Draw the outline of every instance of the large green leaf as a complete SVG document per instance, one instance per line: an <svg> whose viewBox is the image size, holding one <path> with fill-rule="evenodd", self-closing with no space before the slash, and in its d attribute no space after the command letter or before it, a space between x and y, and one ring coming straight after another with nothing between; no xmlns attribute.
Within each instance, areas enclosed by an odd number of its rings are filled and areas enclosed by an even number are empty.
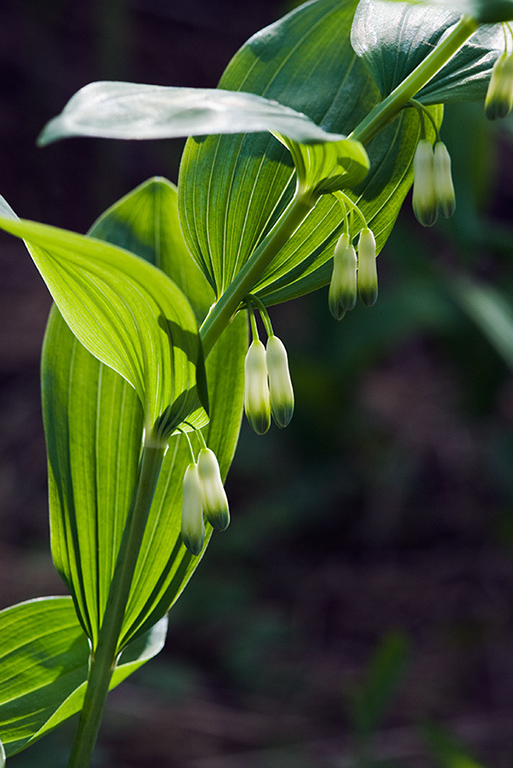
<svg viewBox="0 0 513 768"><path fill-rule="evenodd" d="M434 48L449 28L457 22L458 15L444 7L434 7L430 5L413 5L408 2L391 2L387 0L361 0L355 15L351 38L354 49L363 59L369 68L383 96L387 95L408 76ZM504 35L499 25L479 29L460 50L417 95L418 100L426 104L431 104L484 99L493 65L497 57L504 49Z"/></svg>
<svg viewBox="0 0 513 768"><path fill-rule="evenodd" d="M42 145L70 136L90 136L119 139L154 139L213 134L275 131L300 142L336 141L344 137L329 135L304 115L278 103L252 94L210 89L180 88L120 82L103 81L89 84L78 91L69 101L62 113L48 123L38 141Z"/></svg>
<svg viewBox="0 0 513 768"><path fill-rule="evenodd" d="M205 401L204 388L199 386L204 377L202 353L194 314L182 291L160 270L133 254L99 240L38 223L18 220L13 213L11 218L0 218L0 227L24 240L56 303L73 332L90 352L119 373L134 387L143 404L147 430L167 435L186 420L196 426L203 426L208 420L199 399Z"/></svg>
<svg viewBox="0 0 513 768"><path fill-rule="evenodd" d="M49 461L52 549L56 566L70 587L86 633L96 642L136 476L143 429L142 407L133 389L112 370L98 362L73 336L57 310L53 309L47 330L42 360L43 406ZM143 542L124 626L125 638L157 621L170 607L186 583L200 559L189 554L180 541L181 482L190 455L184 438L173 437L166 455ZM108 210L93 226L91 234L130 249L166 272L186 294L200 323L214 298L211 289L186 250L178 225L175 187L161 178L147 181ZM208 443L218 455L224 477L233 457L241 419L243 379L243 360L247 345L247 332L242 318L227 329L206 361L211 419L205 433Z"/></svg>
<svg viewBox="0 0 513 768"><path fill-rule="evenodd" d="M513 0L406 0L411 4L437 6L449 9L461 15L465 14L473 18L481 24L486 24L512 20L513 18ZM388 0L388 2L395 2L398 0Z"/></svg>
<svg viewBox="0 0 513 768"><path fill-rule="evenodd" d="M90 650L89 644L78 621L71 599L67 597L50 597L28 601L11 607L0 612L0 662L2 666L2 675L0 679L0 737L9 756L28 746L64 720L80 710L84 696ZM163 619L147 634L128 646L121 656L111 683L113 688L162 649L167 631L167 619Z"/></svg>
<svg viewBox="0 0 513 768"><path fill-rule="evenodd" d="M181 223L188 246L218 295L224 291L270 230L292 197L294 186L294 168L288 151L273 137L253 134L189 139L181 168L179 190L179 204ZM278 101L307 114L313 121L329 131L348 134L379 100L379 91L361 60L350 46L350 30L358 0L317 0L306 4L251 38L233 58L220 82L222 89L250 91ZM339 205L331 195L325 195L269 266L254 290L267 304L294 297L315 289L329 282L334 245L340 231L342 215ZM418 117L407 110L368 145L371 170L354 195L375 232L379 249L383 247L412 180L411 162L419 135Z"/></svg>

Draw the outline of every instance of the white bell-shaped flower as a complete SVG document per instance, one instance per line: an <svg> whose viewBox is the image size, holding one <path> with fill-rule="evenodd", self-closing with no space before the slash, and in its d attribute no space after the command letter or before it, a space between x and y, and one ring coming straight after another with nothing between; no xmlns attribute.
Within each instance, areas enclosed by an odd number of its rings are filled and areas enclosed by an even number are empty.
<svg viewBox="0 0 513 768"><path fill-rule="evenodd" d="M273 418L278 427L282 428L288 425L292 417L294 409L294 394L289 370L287 353L284 345L278 337L271 335L268 339L266 349L266 359L270 397L270 405Z"/></svg>
<svg viewBox="0 0 513 768"><path fill-rule="evenodd" d="M431 143L426 139L421 139L418 144L414 157L414 180L412 204L415 215L418 221L424 226L431 226L436 222L438 211L438 203L435 183L434 160L434 155Z"/></svg>
<svg viewBox="0 0 513 768"><path fill-rule="evenodd" d="M199 452L197 464L202 496L203 511L207 519L215 530L222 531L228 527L230 520L229 506L227 497L222 480L219 465L216 457L214 453L211 449L205 447Z"/></svg>
<svg viewBox="0 0 513 768"><path fill-rule="evenodd" d="M435 186L437 199L438 209L444 217L449 218L453 215L456 207L455 195L451 171L451 159L446 146L443 142L437 141L434 147L434 166Z"/></svg>
<svg viewBox="0 0 513 768"><path fill-rule="evenodd" d="M260 340L254 339L248 350L245 361L245 387L244 404L246 416L251 426L257 434L264 434L269 429L271 415L267 365L265 348Z"/></svg>
<svg viewBox="0 0 513 768"><path fill-rule="evenodd" d="M186 547L192 554L197 555L201 552L204 543L205 533L205 529L203 515L203 502L202 491L197 464L191 463L186 469L183 482L183 494L181 524L181 537L183 542Z"/></svg>
<svg viewBox="0 0 513 768"><path fill-rule="evenodd" d="M333 270L329 290L329 306L331 313L337 320L341 320L347 312L353 309L356 303L357 295L357 260L356 251L351 241L349 234L343 233L340 237L335 247L333 261Z"/></svg>
<svg viewBox="0 0 513 768"><path fill-rule="evenodd" d="M496 61L493 67L491 77L489 83L485 100L485 114L488 119L493 120L506 117L511 111L513 107L513 54L507 54L505 51Z"/></svg>
<svg viewBox="0 0 513 768"><path fill-rule="evenodd" d="M358 269L357 276L358 292L361 300L367 306L372 306L377 299L378 293L378 288L376 258L376 241L373 233L367 226L361 231L358 243Z"/></svg>

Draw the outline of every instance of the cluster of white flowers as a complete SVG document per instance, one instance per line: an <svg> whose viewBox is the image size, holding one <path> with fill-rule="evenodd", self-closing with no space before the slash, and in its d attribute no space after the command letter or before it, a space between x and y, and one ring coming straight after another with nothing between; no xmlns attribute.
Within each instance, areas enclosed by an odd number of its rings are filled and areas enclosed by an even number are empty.
<svg viewBox="0 0 513 768"><path fill-rule="evenodd" d="M376 258L376 244L374 235L370 228L366 226L360 232L357 249L353 246L350 236L347 232L343 233L335 246L332 275L329 290L329 307L332 314L337 320L341 320L347 312L355 308L357 295L366 306L371 306L375 303L378 293Z"/></svg>
<svg viewBox="0 0 513 768"><path fill-rule="evenodd" d="M246 416L251 426L257 434L264 434L270 428L271 416L278 427L283 428L288 425L292 417L294 409L294 394L289 369L287 353L284 345L280 339L273 334L268 337L266 348L258 338L254 338L248 349L245 361L245 390L244 403Z"/></svg>
<svg viewBox="0 0 513 768"><path fill-rule="evenodd" d="M222 531L228 527L230 520L228 501L223 484L217 459L212 449L205 447L200 450L197 461L192 461L186 470L183 482L183 495L181 525L181 537L184 544L191 553L197 555L202 551L205 537L205 526L204 519L205 517L215 530Z"/></svg>
<svg viewBox="0 0 513 768"><path fill-rule="evenodd" d="M452 179L450 155L444 143L438 139L433 147L429 139L423 138L419 141L414 158L414 180L412 204L416 219L424 226L432 226L436 221L439 213L448 218L454 214L455 208L455 193Z"/></svg>

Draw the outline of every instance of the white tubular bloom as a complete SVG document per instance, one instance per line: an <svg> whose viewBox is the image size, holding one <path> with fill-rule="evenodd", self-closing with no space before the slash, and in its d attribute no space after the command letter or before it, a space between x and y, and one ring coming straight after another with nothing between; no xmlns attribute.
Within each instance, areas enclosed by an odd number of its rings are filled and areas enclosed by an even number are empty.
<svg viewBox="0 0 513 768"><path fill-rule="evenodd" d="M366 226L360 233L358 245L358 270L357 274L358 292L361 300L367 306L372 306L376 301L378 294L378 289L376 259L376 242L372 231Z"/></svg>
<svg viewBox="0 0 513 768"><path fill-rule="evenodd" d="M421 139L418 144L414 157L414 176L413 197L412 202L415 215L418 221L424 226L431 226L436 222L438 210L437 196L435 184L434 161L434 155L431 143L426 139Z"/></svg>
<svg viewBox="0 0 513 768"><path fill-rule="evenodd" d="M505 51L496 61L493 67L491 77L489 83L485 100L485 114L488 119L493 120L506 117L510 112L513 106L513 54L507 54Z"/></svg>
<svg viewBox="0 0 513 768"><path fill-rule="evenodd" d="M352 310L356 304L357 292L357 256L349 235L345 232L338 240L334 251L332 276L329 291L329 306L331 313L335 319L340 320L345 316L346 312Z"/></svg>
<svg viewBox="0 0 513 768"><path fill-rule="evenodd" d="M435 185L438 208L444 217L449 218L454 214L456 205L454 188L452 179L451 168L451 159L446 146L443 142L439 141L435 143L434 152L434 167Z"/></svg>
<svg viewBox="0 0 513 768"><path fill-rule="evenodd" d="M285 347L279 338L273 335L268 338L266 349L266 361L268 374L270 398L270 405L273 418L278 427L283 428L288 425L292 417L294 409L294 393L289 370L287 353Z"/></svg>
<svg viewBox="0 0 513 768"><path fill-rule="evenodd" d="M254 430L257 434L264 434L269 429L271 413L270 408L270 399L265 347L260 340L254 339L248 350L245 361L245 394L244 401L246 417Z"/></svg>
<svg viewBox="0 0 513 768"><path fill-rule="evenodd" d="M205 533L205 529L203 517L203 510L202 491L198 472L198 468L195 463L191 463L186 469L183 482L183 495L181 525L181 537L183 542L186 547L192 554L197 555L201 552L204 543Z"/></svg>
<svg viewBox="0 0 513 768"><path fill-rule="evenodd" d="M228 527L230 520L228 501L223 484L217 459L213 451L208 448L203 448L199 453L197 466L199 478L201 486L203 509L205 516L215 530L222 531Z"/></svg>

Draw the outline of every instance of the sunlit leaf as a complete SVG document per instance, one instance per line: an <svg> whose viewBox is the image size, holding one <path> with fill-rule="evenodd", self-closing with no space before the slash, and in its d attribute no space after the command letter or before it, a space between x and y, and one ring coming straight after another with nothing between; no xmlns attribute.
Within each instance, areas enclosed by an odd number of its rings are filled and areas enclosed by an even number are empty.
<svg viewBox="0 0 513 768"><path fill-rule="evenodd" d="M387 95L407 77L433 49L446 33L458 20L458 15L444 7L437 7L385 0L361 0L355 15L351 39L355 51L362 57L376 81L383 96ZM416 96L418 100L426 104L433 104L484 99L492 67L497 57L504 49L504 34L499 26L480 28Z"/></svg>
<svg viewBox="0 0 513 768"><path fill-rule="evenodd" d="M298 143L278 134L274 134L291 152L301 187L310 189L324 194L345 188L352 188L364 180L369 170L369 159L363 145L357 141L346 139L337 142L306 145Z"/></svg>
<svg viewBox="0 0 513 768"><path fill-rule="evenodd" d="M82 704L87 676L90 646L77 619L71 597L50 597L28 601L11 607L0 612L0 658L3 672L0 681L0 736L8 756L23 749L79 710ZM162 649L167 631L167 620L163 619L148 633L126 648L120 659L112 681L111 688L118 684Z"/></svg>
<svg viewBox="0 0 513 768"><path fill-rule="evenodd" d="M274 137L253 134L188 140L182 163L179 187L180 217L187 245L218 295L224 291L272 228L292 197L295 186L294 166L289 152ZM319 0L306 4L251 38L233 58L220 82L220 88L255 92L306 113L313 121L330 131L348 135L380 99L379 91L364 64L351 47L350 33L357 0ZM253 289L268 305L306 293L329 283L334 245L340 233L343 215L339 203L330 195L325 195L282 248ZM378 249L383 248L411 182L413 153L420 134L418 116L408 109L365 147L370 161L370 170L364 181L355 189L353 199L358 202L376 236ZM353 234L357 234L359 222L355 222ZM435 111L436 120L440 120L441 112Z"/></svg>
<svg viewBox="0 0 513 768"><path fill-rule="evenodd" d="M31 254L65 320L82 344L99 359L122 375L135 389L143 404L147 429L167 436L186 419L191 424L202 426L208 421L200 401L202 391L197 385L203 378L203 361L195 317L187 300L179 288L161 271L129 252L96 239L42 224L18 220L13 215L10 219L0 218L0 227L26 241Z"/></svg>
<svg viewBox="0 0 513 768"><path fill-rule="evenodd" d="M111 369L101 364L80 344L54 308L47 328L42 362L43 406L49 461L52 552L58 570L70 587L82 622L89 636L96 642L130 501L135 485L143 428L142 408L133 388ZM182 478L190 457L185 439L173 437L166 455L142 546L124 626L124 639L151 626L169 609L200 561L182 546L179 534ZM150 179L113 206L95 223L90 234L124 246L166 272L187 296L200 324L213 300L212 291L185 248L178 224L175 187L163 178ZM225 331L206 362L211 418L205 434L208 443L217 454L225 477L235 450L242 412L243 360L247 345L247 331L242 317Z"/></svg>
<svg viewBox="0 0 513 768"><path fill-rule="evenodd" d="M511 20L513 19L513 0L406 0L409 4L437 6L449 9L461 15L464 14L470 16L480 23L485 24ZM388 0L388 2L396 2L399 0Z"/></svg>
<svg viewBox="0 0 513 768"><path fill-rule="evenodd" d="M250 93L237 93L215 89L203 89L170 87L121 82L104 81L91 83L79 90L70 100L61 114L48 123L38 141L42 145L71 136L91 136L119 139L154 139L213 134L276 131L300 142L334 141L343 138L338 135L330 136L303 114L280 104Z"/></svg>

